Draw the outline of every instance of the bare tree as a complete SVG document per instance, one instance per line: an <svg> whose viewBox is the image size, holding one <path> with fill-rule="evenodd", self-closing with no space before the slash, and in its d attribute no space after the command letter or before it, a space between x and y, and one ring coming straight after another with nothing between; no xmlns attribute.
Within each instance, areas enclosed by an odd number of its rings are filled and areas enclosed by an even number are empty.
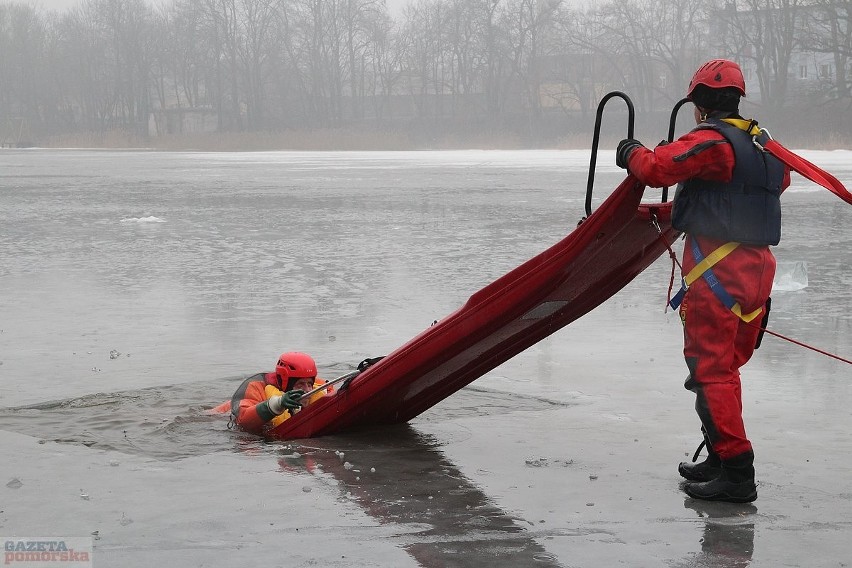
<svg viewBox="0 0 852 568"><path fill-rule="evenodd" d="M606 49L618 55L616 63L623 78L623 89L633 93L633 100L641 110L654 109L660 90L666 86L660 79L660 56L671 48L666 45L667 33L662 30L664 25L670 25L671 21L659 22L660 15L671 10L671 2L657 3L651 0L629 0L625 2L612 2L603 7L600 12L600 33L594 41L606 41Z"/></svg>
<svg viewBox="0 0 852 568"><path fill-rule="evenodd" d="M539 58L546 51L548 31L554 30L554 13L562 0L509 0L500 10L500 25L506 30L510 52L510 65L525 100L525 104L531 118L538 119L541 113Z"/></svg>
<svg viewBox="0 0 852 568"><path fill-rule="evenodd" d="M808 0L741 0L742 9L727 10L720 12L728 21L728 33L721 43L731 49L732 55L741 60L749 60L753 63L763 105L770 109L780 109L786 104L790 66L793 53L797 46L802 9Z"/></svg>
<svg viewBox="0 0 852 568"><path fill-rule="evenodd" d="M158 71L155 83L160 105L163 109L173 106L179 108L195 108L206 103L209 99L204 87L205 67L209 60L207 39L205 35L203 14L197 1L193 0L175 0L175 2L163 8L159 16L160 37L162 42L158 51L156 62Z"/></svg>
<svg viewBox="0 0 852 568"><path fill-rule="evenodd" d="M113 44L105 40L106 32L98 16L96 4L90 3L81 6L63 16L58 25L63 44L62 59L58 62L73 105L80 111L82 125L89 131L103 131L114 125L116 113L117 99L115 88L116 83L115 56L111 54Z"/></svg>
<svg viewBox="0 0 852 568"><path fill-rule="evenodd" d="M240 0L238 4L236 45L239 56L239 72L245 95L247 120L250 131L264 128L266 124L265 105L266 78L269 72L268 65L270 58L272 25L275 21L279 3L275 0Z"/></svg>
<svg viewBox="0 0 852 568"><path fill-rule="evenodd" d="M482 21L481 32L484 36L485 62L484 95L485 93L487 113L491 116L496 116L500 111L499 84L500 80L501 58L497 46L495 17L500 0L478 0L481 7Z"/></svg>
<svg viewBox="0 0 852 568"><path fill-rule="evenodd" d="M49 108L51 101L45 100L44 91L46 85L45 52L47 45L48 35L44 20L39 15L34 8L23 4L14 3L9 5L0 5L0 120L15 118L32 127L42 123L42 114L45 107Z"/></svg>
<svg viewBox="0 0 852 568"><path fill-rule="evenodd" d="M554 19L557 30L555 51L559 54L558 68L553 72L558 91L548 93L554 103L568 113L577 107L584 118L596 101L594 84L595 74L595 62L598 44L594 40L595 35L594 19L590 13L582 13L572 10L560 10Z"/></svg>
<svg viewBox="0 0 852 568"><path fill-rule="evenodd" d="M401 55L402 51L399 46L399 32L386 12L382 12L373 19L367 22L370 39L366 63L371 66L370 81L368 90L373 101L373 109L376 119L380 121L386 116L392 117L393 111L391 104L392 96L396 92L397 86L402 75Z"/></svg>
<svg viewBox="0 0 852 568"><path fill-rule="evenodd" d="M852 99L852 77L850 77L852 57L852 0L816 0L812 8L807 11L803 27L802 40L802 47L813 52L831 54L834 65L834 73L820 78L829 84L828 93L830 97L840 99Z"/></svg>
<svg viewBox="0 0 852 568"><path fill-rule="evenodd" d="M438 117L443 114L442 99L444 92L444 60L445 54L441 39L445 26L447 14L446 6L439 0L419 0L407 8L404 16L403 33L404 42L402 46L405 67L407 71L407 87L413 98L419 116L424 118L429 117Z"/></svg>
<svg viewBox="0 0 852 568"><path fill-rule="evenodd" d="M346 0L343 9L345 43L348 67L349 96L351 105L351 116L356 119L363 119L363 101L367 87L368 78L367 73L369 68L368 59L371 53L371 45L374 40L373 34L379 25L380 19L386 12L385 0Z"/></svg>
<svg viewBox="0 0 852 568"><path fill-rule="evenodd" d="M451 0L448 5L447 26L444 32L444 41L448 51L449 58L447 62L449 67L449 88L452 99L452 116L467 115L474 110L471 105L465 104L475 96L475 91L478 87L478 68L482 50L480 45L477 41L477 24L476 3L465 0Z"/></svg>
<svg viewBox="0 0 852 568"><path fill-rule="evenodd" d="M308 111L320 125L325 126L339 123L342 91L341 42L337 17L340 0L293 0L290 13L289 28L294 40L289 48L293 59L302 71L304 88Z"/></svg>

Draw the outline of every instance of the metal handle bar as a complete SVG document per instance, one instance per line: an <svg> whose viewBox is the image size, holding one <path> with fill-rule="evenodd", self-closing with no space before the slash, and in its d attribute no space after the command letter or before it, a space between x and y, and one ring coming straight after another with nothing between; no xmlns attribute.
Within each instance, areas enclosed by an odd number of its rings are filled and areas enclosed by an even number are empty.
<svg viewBox="0 0 852 568"><path fill-rule="evenodd" d="M613 91L604 96L599 103L596 115L588 180L585 206L586 216L591 215L591 203L594 180L594 176L600 133L601 120L605 104L613 97L618 97L622 99L626 102L628 109L628 123L627 138L633 138L634 134L634 107L632 101L625 93L618 91Z"/></svg>
<svg viewBox="0 0 852 568"><path fill-rule="evenodd" d="M678 113L682 106L691 101L687 97L679 101L673 108L671 113L667 141L671 142L673 141ZM668 192L669 186L664 186L662 193L662 202L665 203L668 199Z"/></svg>

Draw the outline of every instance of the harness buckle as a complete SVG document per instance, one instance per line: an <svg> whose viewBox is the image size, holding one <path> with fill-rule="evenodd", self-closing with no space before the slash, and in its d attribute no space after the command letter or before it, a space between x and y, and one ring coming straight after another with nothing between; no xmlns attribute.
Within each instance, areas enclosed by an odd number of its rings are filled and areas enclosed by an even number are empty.
<svg viewBox="0 0 852 568"><path fill-rule="evenodd" d="M657 230L658 234L662 235L663 233L660 226L657 218L656 213L652 212L650 214L650 224Z"/></svg>

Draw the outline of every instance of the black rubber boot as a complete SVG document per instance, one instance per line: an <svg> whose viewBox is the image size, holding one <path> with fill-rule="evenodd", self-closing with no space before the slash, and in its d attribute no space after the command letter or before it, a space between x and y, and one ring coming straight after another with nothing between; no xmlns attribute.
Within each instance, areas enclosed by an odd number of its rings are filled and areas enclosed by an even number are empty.
<svg viewBox="0 0 852 568"><path fill-rule="evenodd" d="M681 462L678 467L678 471L681 476L689 481L704 482L718 478L722 474L721 460L708 441L705 434L705 439L696 451L691 462ZM704 461L696 463L701 450L705 445L708 451L708 456Z"/></svg>
<svg viewBox="0 0 852 568"><path fill-rule="evenodd" d="M753 464L754 453L750 451L729 460L721 460L721 474L715 479L709 481L686 483L683 490L692 498L712 501L723 501L737 503L747 503L756 500L757 494Z"/></svg>

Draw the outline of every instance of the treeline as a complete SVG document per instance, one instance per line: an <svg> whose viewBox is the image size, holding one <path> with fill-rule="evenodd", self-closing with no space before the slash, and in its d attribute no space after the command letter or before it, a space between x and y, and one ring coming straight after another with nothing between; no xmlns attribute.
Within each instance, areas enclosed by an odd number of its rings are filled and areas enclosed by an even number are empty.
<svg viewBox="0 0 852 568"><path fill-rule="evenodd" d="M402 128L427 136L450 132L513 132L531 144L550 141L562 134L587 130L597 101L610 89L629 92L640 114L660 118L684 95L684 88L697 65L711 57L731 57L743 65L760 110L778 117L819 115L814 104L849 110L852 67L852 0L616 0L588 10L575 10L560 0L416 0L397 18L391 17L383 0L173 0L155 7L145 0L82 0L76 8L62 13L45 12L24 3L0 4L0 121L17 120L37 137L68 133L124 130L141 136L187 129L187 112L204 118L196 128L236 133L347 128ZM849 133L851 112L841 113L824 127Z"/></svg>

